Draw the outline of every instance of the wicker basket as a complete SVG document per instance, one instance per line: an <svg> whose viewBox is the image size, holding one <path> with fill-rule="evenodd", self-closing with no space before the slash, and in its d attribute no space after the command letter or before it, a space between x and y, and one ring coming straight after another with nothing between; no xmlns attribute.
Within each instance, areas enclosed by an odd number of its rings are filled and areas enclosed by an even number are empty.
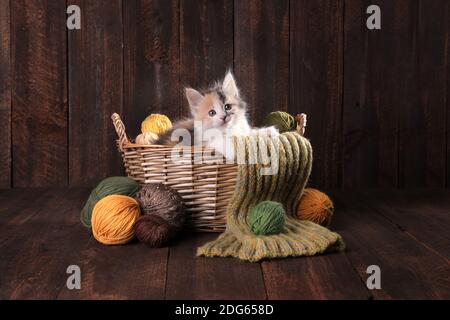
<svg viewBox="0 0 450 320"><path fill-rule="evenodd" d="M177 148L159 145L144 145L136 144L127 137L124 125L119 115L115 113L111 117L118 136L117 145L123 159L127 175L141 184L160 183L166 184L179 192L187 207L187 226L190 230L212 232L221 232L225 230L226 220L225 216L227 205L235 190L237 171L237 164L227 164L221 155L211 155L212 151L205 148L189 148L191 152L182 159L174 158L174 154L182 153L182 148ZM302 135L306 126L306 115L302 114L296 117L298 130ZM198 156L202 156L205 161L199 164L196 160ZM214 164L210 162L224 162L221 164Z"/></svg>

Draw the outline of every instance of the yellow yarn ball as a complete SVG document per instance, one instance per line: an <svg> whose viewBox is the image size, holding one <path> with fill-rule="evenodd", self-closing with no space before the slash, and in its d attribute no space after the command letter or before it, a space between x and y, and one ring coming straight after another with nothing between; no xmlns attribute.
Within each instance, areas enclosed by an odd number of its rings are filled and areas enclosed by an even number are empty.
<svg viewBox="0 0 450 320"><path fill-rule="evenodd" d="M300 220L307 220L319 224L323 226L327 226L331 223L331 219L334 212L334 207L333 203L329 197L324 193L318 190L310 188L306 188L300 200L298 207L297 215Z"/></svg>
<svg viewBox="0 0 450 320"><path fill-rule="evenodd" d="M160 114L151 114L143 121L141 125L141 129L142 133L152 132L158 135L160 135L172 128L172 124L170 120L167 116Z"/></svg>
<svg viewBox="0 0 450 320"><path fill-rule="evenodd" d="M92 222L92 231L96 240L106 245L113 245L124 244L132 240L134 236L134 225L141 213L138 202L133 198L122 195L110 195L98 201L93 210L91 224Z"/></svg>
<svg viewBox="0 0 450 320"><path fill-rule="evenodd" d="M136 138L135 141L136 144L149 145L153 144L154 142L158 140L158 135L154 133L150 132L140 133Z"/></svg>

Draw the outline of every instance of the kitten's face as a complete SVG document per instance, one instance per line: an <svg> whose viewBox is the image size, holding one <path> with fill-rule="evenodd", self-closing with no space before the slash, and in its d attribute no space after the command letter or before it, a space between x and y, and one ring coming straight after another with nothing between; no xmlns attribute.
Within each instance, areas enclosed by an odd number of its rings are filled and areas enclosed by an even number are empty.
<svg viewBox="0 0 450 320"><path fill-rule="evenodd" d="M233 125L239 121L236 120L246 116L246 103L239 97L239 92L234 79L230 72L228 73L222 83L214 87L203 95L193 89L186 89L186 94L191 110L193 117L195 121L202 121L203 129L207 129L216 128L221 130Z"/></svg>

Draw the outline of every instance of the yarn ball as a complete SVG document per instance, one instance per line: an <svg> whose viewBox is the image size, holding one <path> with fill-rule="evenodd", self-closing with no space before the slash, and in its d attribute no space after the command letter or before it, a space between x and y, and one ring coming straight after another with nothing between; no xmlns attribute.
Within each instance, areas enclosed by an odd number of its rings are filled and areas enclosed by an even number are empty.
<svg viewBox="0 0 450 320"><path fill-rule="evenodd" d="M140 187L138 183L130 178L119 176L110 177L103 180L93 189L81 213L81 220L84 226L91 228L91 221L92 213L93 209L97 203L99 201L105 197L113 194L120 195L124 195L128 196L133 197L135 196Z"/></svg>
<svg viewBox="0 0 450 320"><path fill-rule="evenodd" d="M140 217L137 221L134 227L134 231L136 236L139 241L144 243L151 247L158 248L156 247L161 247L168 243L171 238L173 237L174 231L166 220L161 217L157 215L151 215L145 214Z"/></svg>
<svg viewBox="0 0 450 320"><path fill-rule="evenodd" d="M155 215L159 216L167 222L173 230L175 232L181 230L185 221L185 207L181 197L178 192L166 185L160 183L158 184L148 184L143 186L136 195L136 198L140 205L144 215Z"/></svg>
<svg viewBox="0 0 450 320"><path fill-rule="evenodd" d="M279 111L274 111L276 112L272 112L268 115L267 116L264 121L264 125L269 126L274 126L278 129L280 133L291 131L296 129L296 125L297 125L294 117L288 113L287 112Z"/></svg>
<svg viewBox="0 0 450 320"><path fill-rule="evenodd" d="M166 116L161 114L151 114L143 121L141 125L141 129L142 133L151 132L155 134L160 135L172 128L172 123L170 119Z"/></svg>
<svg viewBox="0 0 450 320"><path fill-rule="evenodd" d="M308 220L314 222L323 226L327 226L331 223L331 219L334 212L334 206L332 200L324 193L318 190L310 188L305 189L298 206L297 215L299 219L304 220Z"/></svg>
<svg viewBox="0 0 450 320"><path fill-rule="evenodd" d="M250 210L249 217L249 224L251 229L254 234L259 235L267 235L278 234L282 232L284 228L285 222L285 217L286 213L281 203L270 201L264 201L259 203Z"/></svg>
<svg viewBox="0 0 450 320"><path fill-rule="evenodd" d="M122 195L110 195L98 201L94 208L92 215L92 231L96 240L106 245L116 245L128 243L130 241L134 238L134 227L135 223L141 214L138 202L133 198Z"/></svg>
<svg viewBox="0 0 450 320"><path fill-rule="evenodd" d="M140 133L136 138L135 141L136 144L146 145L150 145L157 141L158 139L158 135L154 133L150 132Z"/></svg>

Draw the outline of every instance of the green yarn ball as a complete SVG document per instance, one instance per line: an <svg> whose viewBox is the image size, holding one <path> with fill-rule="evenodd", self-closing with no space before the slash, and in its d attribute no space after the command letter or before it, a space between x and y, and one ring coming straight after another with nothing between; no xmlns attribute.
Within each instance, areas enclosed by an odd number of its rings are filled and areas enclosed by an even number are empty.
<svg viewBox="0 0 450 320"><path fill-rule="evenodd" d="M272 112L265 118L264 123L265 126L275 126L279 131L281 133L295 130L297 125L294 117L288 113L287 112L279 111L274 111L276 112Z"/></svg>
<svg viewBox="0 0 450 320"><path fill-rule="evenodd" d="M127 177L116 176L114 177L109 177L103 180L99 183L95 189L93 189L81 213L81 220L84 226L91 229L91 221L92 213L93 209L98 201L107 196L112 195L123 195L131 197L134 197L140 188L139 184L135 181Z"/></svg>
<svg viewBox="0 0 450 320"><path fill-rule="evenodd" d="M282 232L284 228L285 222L285 217L286 213L281 203L270 201L264 201L259 203L254 207L250 210L248 222L253 233L257 235L269 235L278 234Z"/></svg>

